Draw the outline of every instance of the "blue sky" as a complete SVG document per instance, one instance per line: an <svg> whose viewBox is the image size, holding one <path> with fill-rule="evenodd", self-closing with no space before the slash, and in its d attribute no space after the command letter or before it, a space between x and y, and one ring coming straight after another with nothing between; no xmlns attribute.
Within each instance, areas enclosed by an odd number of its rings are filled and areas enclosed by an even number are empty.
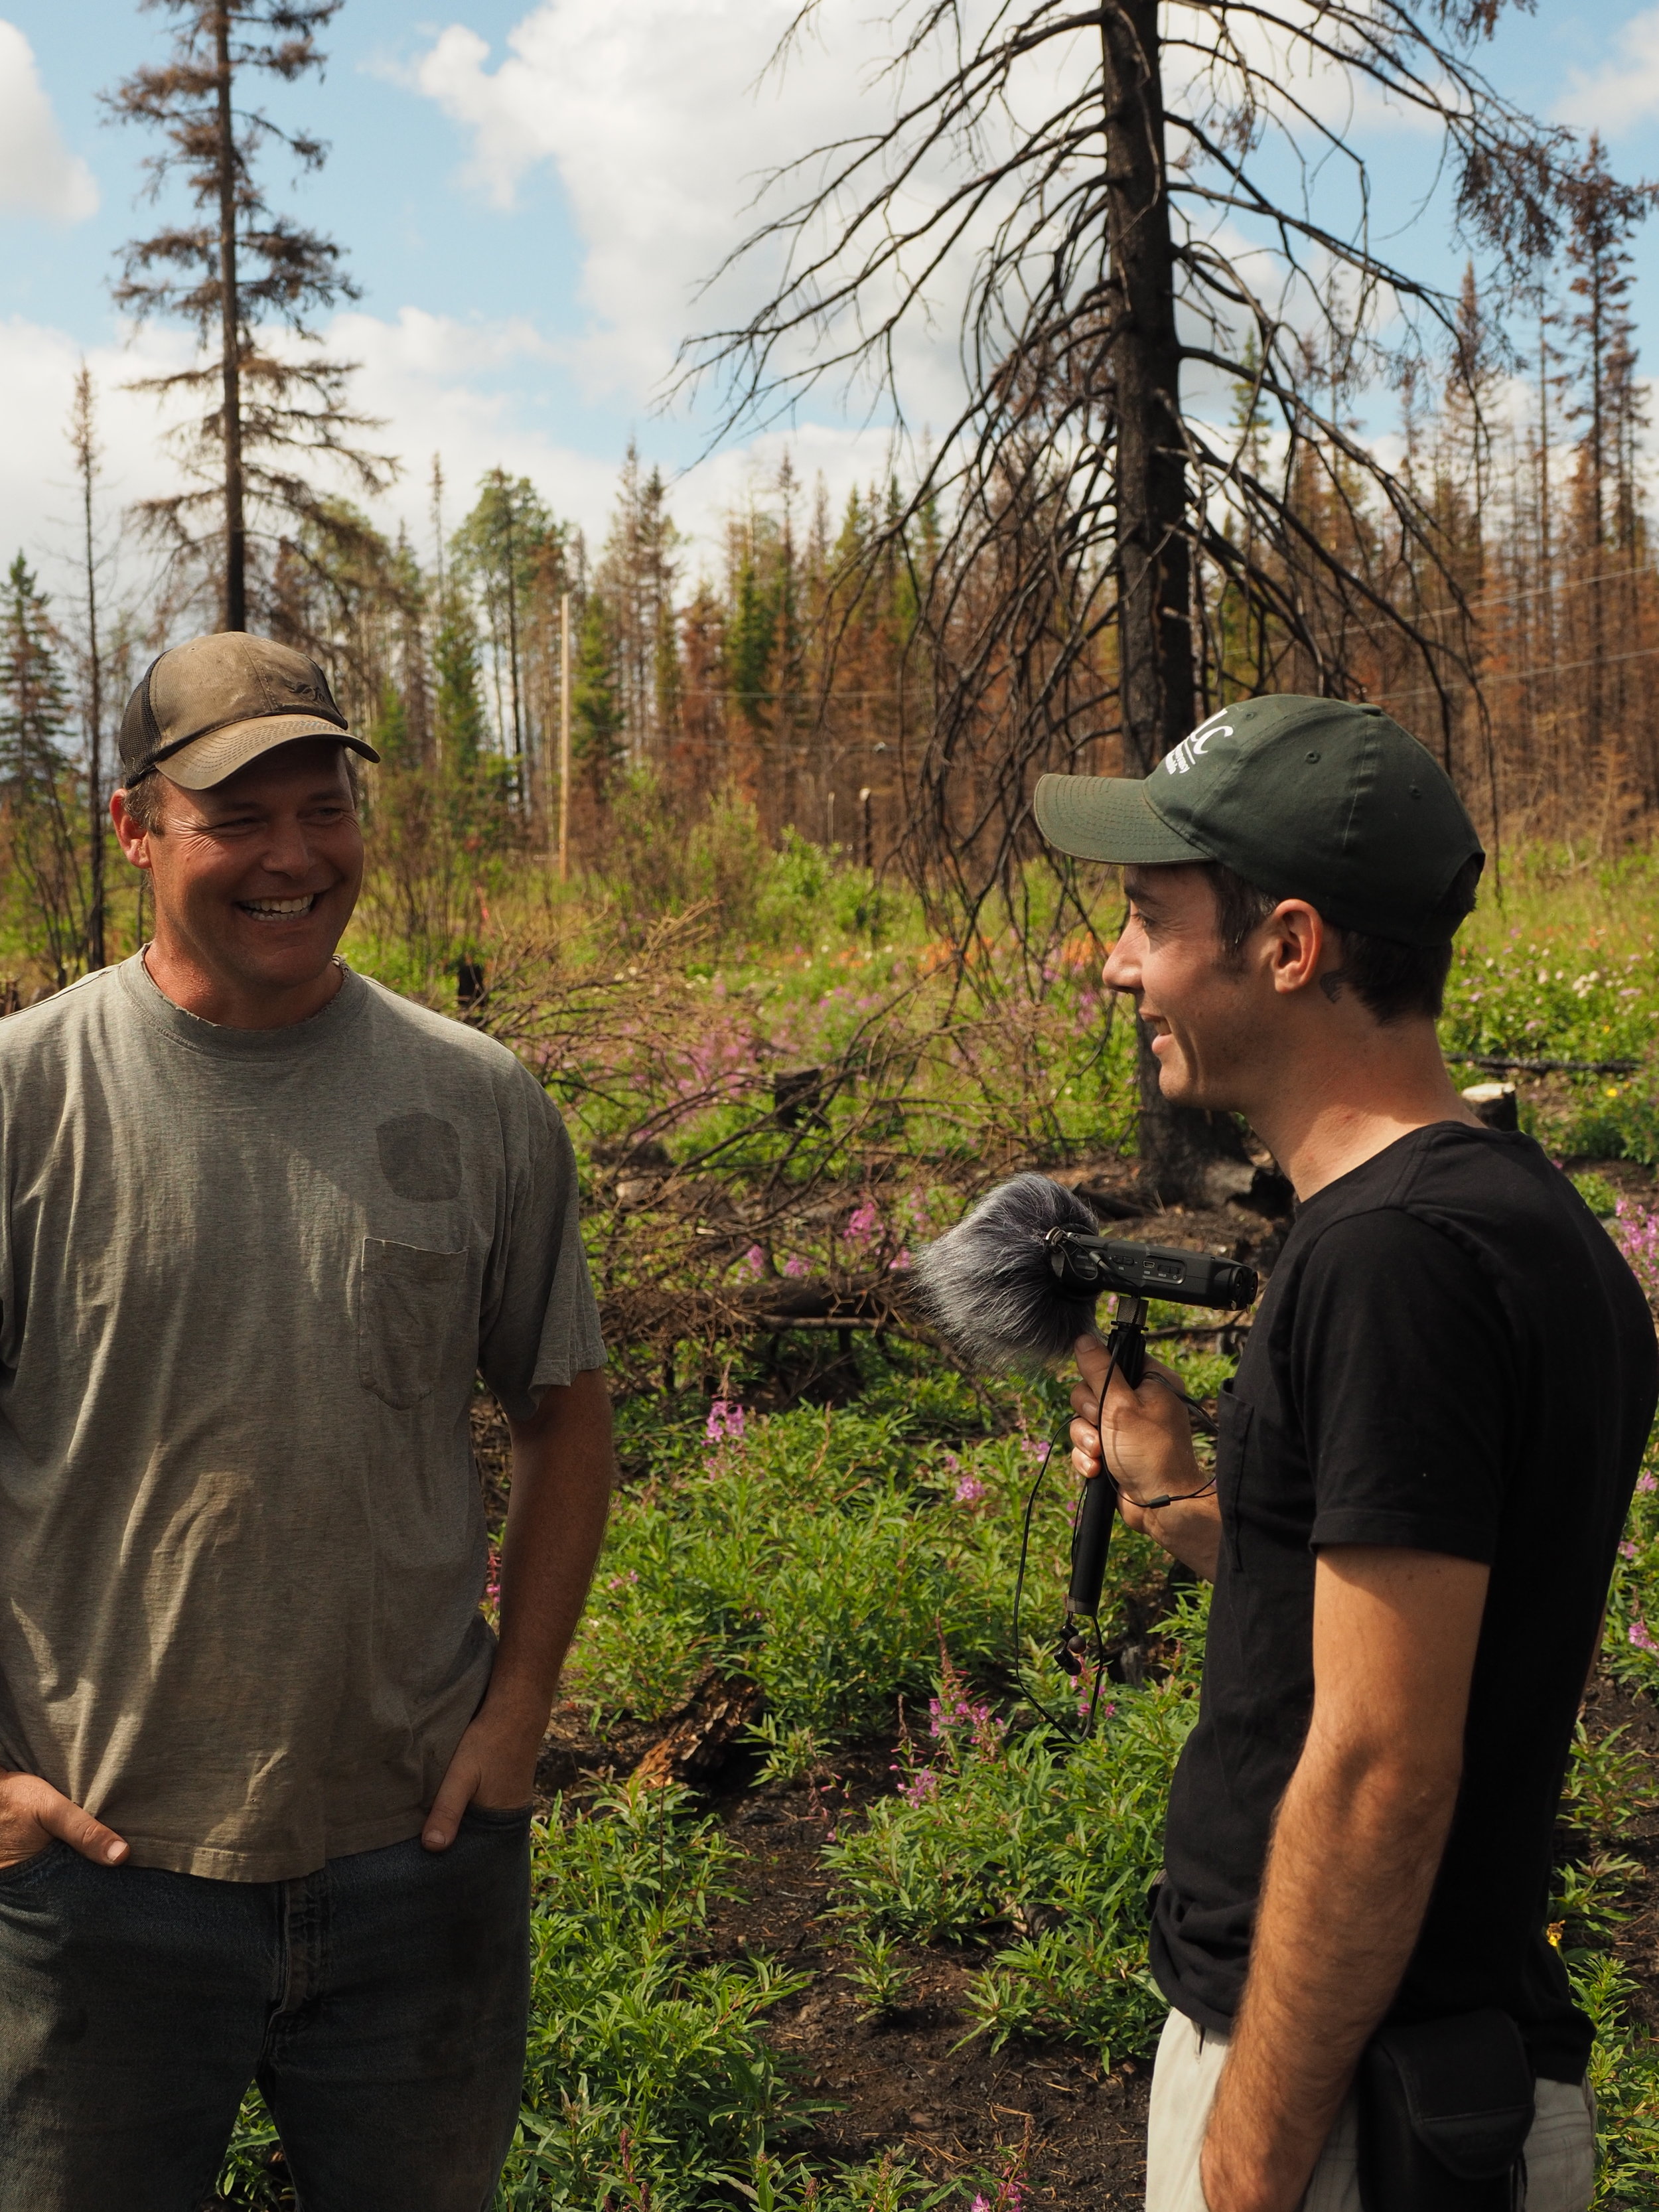
<svg viewBox="0 0 1659 2212"><path fill-rule="evenodd" d="M835 0L832 34L781 80L755 87L790 0L459 0L456 12L422 19L390 0L350 0L326 36L328 74L270 102L332 142L327 168L292 194L279 183L273 196L342 240L365 296L330 338L365 365L361 392L406 469L385 517L422 527L428 458L441 448L459 502L478 473L497 459L533 473L555 507L599 532L626 438L672 468L695 458L706 422L653 411L675 343L700 318L692 290L738 231L757 172L876 112L866 80L872 0ZM133 497L161 479L155 405L118 390L131 374L183 359L178 333L125 334L107 294L118 245L150 218L134 204L144 134L102 122L97 93L166 47L166 15L121 0L0 0L0 400L11 429L0 459L0 536L52 556L68 507L61 430L75 356L85 350L104 389L112 499ZM1659 5L1540 0L1534 15L1510 15L1485 64L1500 88L1539 112L1601 125L1622 173L1659 176ZM880 462L883 434L845 417L826 395L793 430L798 466L824 469L836 491ZM676 486L680 518L709 544L722 503L741 495L747 472L775 465L779 438L726 453ZM1389 221L1404 221L1425 167L1425 138L1386 121L1365 125ZM920 414L941 414L952 391L949 331L918 339L906 370ZM1659 362L1659 222L1638 248L1646 367ZM1432 208L1401 251L1416 267L1452 281L1458 264Z"/></svg>

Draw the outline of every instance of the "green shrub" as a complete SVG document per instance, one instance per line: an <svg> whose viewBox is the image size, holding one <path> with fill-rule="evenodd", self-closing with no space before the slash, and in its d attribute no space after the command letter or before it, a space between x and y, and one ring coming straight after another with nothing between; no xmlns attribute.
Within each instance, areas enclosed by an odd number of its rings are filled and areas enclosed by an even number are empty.
<svg viewBox="0 0 1659 2212"><path fill-rule="evenodd" d="M1572 1175L1571 1180L1588 1208L1600 1218L1611 1218L1618 1207L1620 1194L1616 1188L1605 1177L1596 1173L1586 1171Z"/></svg>
<svg viewBox="0 0 1659 2212"><path fill-rule="evenodd" d="M757 2156L789 2109L787 2080L762 2030L767 2011L804 1983L757 1959L742 1965L691 1966L686 1954L728 1877L732 1852L714 1820L691 1819L689 1792L633 1787L608 1790L580 1818L556 1814L536 1828L533 1867L532 2018L522 2122L496 2200L501 2212L591 2212L613 2193L622 2205L648 2200L654 2212L693 2212L751 2184Z"/></svg>
<svg viewBox="0 0 1659 2212"><path fill-rule="evenodd" d="M1114 1691L1101 1709L1095 1736L1075 1750L1063 1747L1042 1728L1011 1734L948 1668L929 1706L927 1735L906 1745L900 1792L873 1805L865 1824L825 1849L841 1914L866 1948L881 1932L919 1941L996 1939L995 1959L970 1976L967 2010L997 2044L1017 2033L1080 2037L1109 2054L1143 2048L1165 2007L1147 1972L1148 1890L1161 1863L1164 1808L1173 1766L1197 1713L1193 1684L1184 1678L1139 1691ZM1189 1642L1200 1640L1200 1612L1189 1615Z"/></svg>
<svg viewBox="0 0 1659 2212"><path fill-rule="evenodd" d="M928 1406L953 1410L958 1400L945 1389L901 1410L797 1411L749 1422L740 1437L677 1438L659 1450L656 1479L619 1501L572 1667L571 1686L596 1716L661 1717L676 1710L706 1669L750 1676L760 1685L775 1730L807 1730L821 1743L882 1727L899 1697L927 1693L945 1647L958 1664L982 1671L1012 1661L1010 1605L1024 1500L1044 1446L1028 1431L948 1450L917 1433ZM1026 1593L1033 1620L1059 1615L1073 1497L1064 1461L1048 1478L1035 1517ZM1112 1555L1113 1590L1156 1584L1163 1572L1148 1540L1120 1530Z"/></svg>
<svg viewBox="0 0 1659 2212"><path fill-rule="evenodd" d="M1567 1963L1577 2000L1590 2017L1595 2032L1588 2075L1597 2102L1598 2169L1594 2204L1599 2212L1659 2212L1659 2040L1629 2017L1632 2000L1640 2007L1641 1991L1610 1951Z"/></svg>

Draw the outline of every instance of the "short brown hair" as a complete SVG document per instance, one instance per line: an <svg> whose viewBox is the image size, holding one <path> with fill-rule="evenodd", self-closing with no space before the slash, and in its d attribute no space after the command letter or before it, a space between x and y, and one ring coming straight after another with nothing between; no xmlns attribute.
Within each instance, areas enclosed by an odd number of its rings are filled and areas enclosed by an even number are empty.
<svg viewBox="0 0 1659 2212"><path fill-rule="evenodd" d="M126 818L142 832L148 834L157 830L160 824L161 775L153 770L132 784L121 787Z"/></svg>
<svg viewBox="0 0 1659 2212"><path fill-rule="evenodd" d="M1339 973L1382 1025L1414 1016L1437 1018L1443 1010L1444 989L1451 963L1451 941L1420 947L1350 931L1337 931L1342 955ZM1219 862L1205 863L1215 897L1218 929L1227 959L1237 962L1249 935L1265 921L1282 899L1296 893L1264 891ZM1483 856L1474 855L1459 869L1442 902L1441 912L1455 925L1474 908Z"/></svg>

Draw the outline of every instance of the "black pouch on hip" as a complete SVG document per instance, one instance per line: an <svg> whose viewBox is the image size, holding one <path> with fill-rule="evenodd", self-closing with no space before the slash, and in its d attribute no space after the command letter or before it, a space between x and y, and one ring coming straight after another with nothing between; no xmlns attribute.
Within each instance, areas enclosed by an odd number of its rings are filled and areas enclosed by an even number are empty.
<svg viewBox="0 0 1659 2212"><path fill-rule="evenodd" d="M1358 2079L1359 2191L1364 2212L1518 2212L1524 2193L1523 2148L1534 2112L1534 2076L1516 2023L1502 2010L1486 2009L1449 2019L1387 2028L1372 2039L1363 2056Z"/></svg>

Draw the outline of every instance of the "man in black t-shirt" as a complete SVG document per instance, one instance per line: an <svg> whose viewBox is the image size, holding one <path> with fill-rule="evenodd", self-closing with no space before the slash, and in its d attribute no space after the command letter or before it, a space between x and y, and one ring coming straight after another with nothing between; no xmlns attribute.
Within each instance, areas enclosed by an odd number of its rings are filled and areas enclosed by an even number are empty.
<svg viewBox="0 0 1659 2212"><path fill-rule="evenodd" d="M1047 776L1036 794L1040 826L1063 851L1124 865L1129 919L1104 970L1149 1028L1167 1100L1244 1115L1294 1183L1300 1210L1220 1410L1215 1490L1206 1495L1181 1405L1155 1376L1131 1391L1091 1339L1079 1342L1073 1456L1085 1476L1109 1466L1128 1520L1215 1583L1200 1717L1175 1778L1152 1930L1152 1969L1173 2008L1158 2047L1149 2134L1147 2212L1348 2212L1358 2206L1354 2071L1378 2027L1502 2009L1517 2024L1537 2081L1526 2157L1528 2212L1583 2212L1593 2191L1593 2113L1583 2081L1591 2033L1546 1932L1552 1824L1620 1531L1659 1391L1652 1319L1613 1242L1530 1139L1482 1127L1448 1077L1434 1031L1455 928L1472 904L1482 855L1472 825L1433 757L1376 708L1281 696L1242 702L1205 722L1144 781Z"/></svg>

